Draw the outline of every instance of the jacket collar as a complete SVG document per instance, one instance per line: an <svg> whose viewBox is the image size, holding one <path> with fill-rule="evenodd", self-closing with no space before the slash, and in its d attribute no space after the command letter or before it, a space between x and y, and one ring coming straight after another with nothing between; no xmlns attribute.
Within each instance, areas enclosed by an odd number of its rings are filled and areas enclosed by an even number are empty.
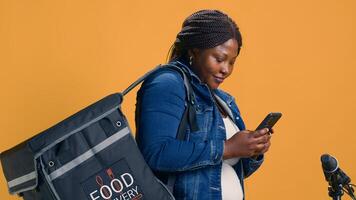
<svg viewBox="0 0 356 200"><path fill-rule="evenodd" d="M182 68L189 73L190 77L191 77L200 84L204 84L200 79L197 74L195 74L191 68L191 65L185 60L181 58L179 58L177 59L173 61L172 60L172 64L174 64Z"/></svg>
<svg viewBox="0 0 356 200"><path fill-rule="evenodd" d="M222 99L229 105L234 101L234 97L233 97L220 89L214 89L213 92Z"/></svg>

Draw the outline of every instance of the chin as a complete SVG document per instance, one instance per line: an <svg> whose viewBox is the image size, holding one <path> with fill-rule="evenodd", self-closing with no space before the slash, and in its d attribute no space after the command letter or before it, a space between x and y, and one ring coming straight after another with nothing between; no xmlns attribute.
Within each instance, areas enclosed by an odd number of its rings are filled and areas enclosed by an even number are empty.
<svg viewBox="0 0 356 200"><path fill-rule="evenodd" d="M213 84L215 85L208 85L210 89L218 89L219 85Z"/></svg>

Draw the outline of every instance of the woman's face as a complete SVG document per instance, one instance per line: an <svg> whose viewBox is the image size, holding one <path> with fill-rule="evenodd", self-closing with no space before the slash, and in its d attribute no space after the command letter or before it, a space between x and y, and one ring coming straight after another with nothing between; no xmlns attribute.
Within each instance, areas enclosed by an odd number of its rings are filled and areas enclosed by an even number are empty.
<svg viewBox="0 0 356 200"><path fill-rule="evenodd" d="M215 89L219 87L219 85L223 82L225 78L229 77L232 72L235 61L238 54L237 49L238 51L238 44L236 39L229 39L224 43L215 47L208 49L194 49L189 52L190 56L193 56L192 61L192 70L197 74L201 81L207 84L211 89Z"/></svg>

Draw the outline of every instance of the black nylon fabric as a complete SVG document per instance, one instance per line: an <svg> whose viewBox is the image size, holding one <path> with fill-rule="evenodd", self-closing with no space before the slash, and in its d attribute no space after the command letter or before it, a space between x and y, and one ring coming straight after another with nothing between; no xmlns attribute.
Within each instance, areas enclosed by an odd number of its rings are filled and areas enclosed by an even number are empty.
<svg viewBox="0 0 356 200"><path fill-rule="evenodd" d="M155 177L143 158L128 127L128 123L120 108L122 100L121 94L117 93L106 97L82 110L43 132L15 147L1 154L1 160L7 182L27 174L32 171L36 171L36 179L24 183L13 188L12 192L16 193L31 186L36 187L19 193L24 200L66 200L105 199L102 197L109 197L113 200L124 199L175 199L166 187ZM95 149L115 136L125 130L128 133L97 153ZM71 163L76 165L51 181L49 176ZM87 155L89 152L94 156L82 159L83 155ZM17 163L22 163L22 168L13 167ZM50 146L47 150L39 154L43 149Z"/></svg>
<svg viewBox="0 0 356 200"><path fill-rule="evenodd" d="M96 118L108 111L120 105L122 100L122 97L120 93L115 93L104 98L85 108L73 115L64 120L52 127L40 133L32 139L29 142L30 147L34 153L38 153L42 149L47 146L53 144L57 140L65 135Z"/></svg>
<svg viewBox="0 0 356 200"><path fill-rule="evenodd" d="M126 119L120 108L123 98L122 93L114 93L94 103L46 130L25 141L13 148L1 153L1 161L6 179L12 185L9 189L11 193L20 195L24 200L38 200L107 199L117 200L122 199L157 199L168 200L174 198L165 185L156 178L144 160L135 142ZM196 127L194 101L194 94L188 105L189 111L184 118L184 125L180 129L184 130L189 122L191 127ZM159 66L139 79L143 80L160 68ZM192 89L188 83L187 95L191 94ZM128 88L136 86L137 81ZM179 134L179 138L185 134Z"/></svg>
<svg viewBox="0 0 356 200"><path fill-rule="evenodd" d="M25 141L16 146L11 149L1 153L1 162L4 173L6 180L13 180L17 178L20 174L25 175L35 171L34 155L31 149L27 146L28 141ZM21 184L15 187L9 188L9 192L12 193L16 193L14 192L24 188L28 188L33 187L37 184L37 180L35 178L31 180Z"/></svg>

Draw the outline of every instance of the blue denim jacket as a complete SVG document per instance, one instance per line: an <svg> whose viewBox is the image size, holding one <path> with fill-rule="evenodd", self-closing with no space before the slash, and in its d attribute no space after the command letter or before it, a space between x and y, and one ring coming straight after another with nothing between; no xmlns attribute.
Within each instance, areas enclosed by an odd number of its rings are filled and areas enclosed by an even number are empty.
<svg viewBox="0 0 356 200"><path fill-rule="evenodd" d="M160 70L145 80L137 94L136 113L136 124L137 132L136 137L137 143L146 161L153 171L163 182L167 182L167 177L172 173L177 176L174 188L174 195L176 199L193 200L217 200L222 199L221 188L221 170L222 166L224 142L226 139L226 134L224 124L220 113L214 102L212 95L212 91L225 102L231 110L234 121L240 130L244 130L245 126L233 97L219 89L209 90L208 86L200 81L198 77L190 68L188 62L181 60L174 60L171 64L187 69L191 77L191 83L196 96L196 104L198 131L192 132L188 126L185 141L176 140L176 136L181 119L186 105L185 100L186 92L184 87L182 75L178 72L170 69L164 69ZM238 176L243 188L243 179L252 174L263 163L263 154L256 159L249 158L242 158L238 163L233 166Z"/></svg>

